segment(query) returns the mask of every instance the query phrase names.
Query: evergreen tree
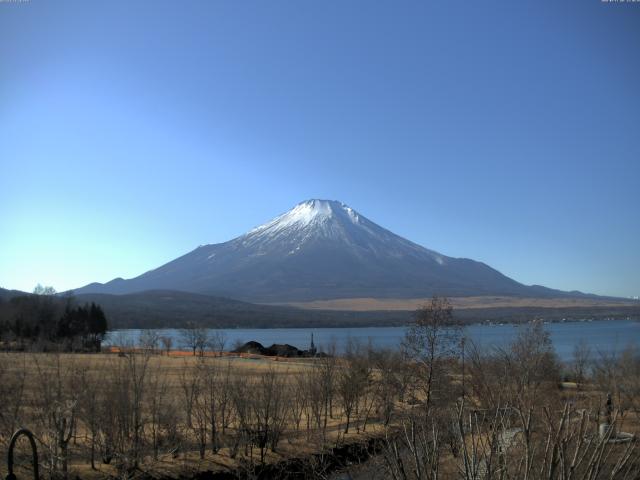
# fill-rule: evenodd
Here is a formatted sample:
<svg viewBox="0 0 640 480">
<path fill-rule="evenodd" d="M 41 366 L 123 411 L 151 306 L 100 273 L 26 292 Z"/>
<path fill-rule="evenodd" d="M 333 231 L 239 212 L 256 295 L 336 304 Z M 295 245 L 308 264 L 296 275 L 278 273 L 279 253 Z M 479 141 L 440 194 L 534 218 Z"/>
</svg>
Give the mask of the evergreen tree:
<svg viewBox="0 0 640 480">
<path fill-rule="evenodd" d="M 46 342 L 63 343 L 66 349 L 80 348 L 84 349 L 99 350 L 108 328 L 107 319 L 101 307 L 94 303 L 75 306 L 72 298 L 60 298 L 53 295 L 37 294 L 15 297 L 0 305 L 0 332 L 5 331 L 17 339 L 24 345 L 25 341 L 34 342 L 42 339 Z"/>
</svg>

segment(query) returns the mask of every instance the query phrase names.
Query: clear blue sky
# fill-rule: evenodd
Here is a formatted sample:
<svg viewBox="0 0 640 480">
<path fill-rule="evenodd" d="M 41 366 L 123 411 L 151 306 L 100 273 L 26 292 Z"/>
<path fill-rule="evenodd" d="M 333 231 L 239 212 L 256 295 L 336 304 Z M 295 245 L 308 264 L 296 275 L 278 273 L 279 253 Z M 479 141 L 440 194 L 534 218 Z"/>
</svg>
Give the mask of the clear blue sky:
<svg viewBox="0 0 640 480">
<path fill-rule="evenodd" d="M 0 3 L 0 287 L 30 290 L 38 282 L 63 290 L 118 277 L 133 277 L 204 244 L 228 240 L 309 198 L 339 199 L 383 226 L 407 238 L 448 255 L 479 259 L 523 283 L 623 296 L 640 295 L 640 4 L 607 4 L 597 0 L 484 1 L 480 2 L 420 1 L 60 1 L 34 0 L 21 3 Z"/>
</svg>

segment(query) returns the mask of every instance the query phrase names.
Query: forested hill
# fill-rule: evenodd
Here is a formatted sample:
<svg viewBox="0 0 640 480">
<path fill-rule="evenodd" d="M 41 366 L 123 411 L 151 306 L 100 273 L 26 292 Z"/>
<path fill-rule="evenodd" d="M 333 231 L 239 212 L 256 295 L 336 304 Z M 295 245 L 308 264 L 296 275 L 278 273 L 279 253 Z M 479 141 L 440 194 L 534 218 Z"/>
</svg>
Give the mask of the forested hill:
<svg viewBox="0 0 640 480">
<path fill-rule="evenodd" d="M 95 303 L 102 306 L 109 320 L 110 328 L 179 328 L 189 322 L 217 328 L 256 328 L 402 326 L 411 321 L 413 311 L 349 311 L 307 310 L 290 307 L 254 304 L 226 298 L 183 292 L 158 290 L 125 295 L 93 294 L 83 294 L 76 297 L 79 303 Z M 640 306 L 620 306 L 554 308 L 526 307 L 454 309 L 454 316 L 463 323 L 472 323 L 488 321 L 521 323 L 539 318 L 551 321 L 614 318 L 631 318 L 640 319 Z"/>
<path fill-rule="evenodd" d="M 410 317 L 410 312 L 365 312 L 304 310 L 290 307 L 259 305 L 226 298 L 176 291 L 156 290 L 124 295 L 96 294 L 82 294 L 76 296 L 78 303 L 92 302 L 101 305 L 109 319 L 110 328 L 167 328 L 184 326 L 187 322 L 194 322 L 204 326 L 223 328 L 336 327 L 368 326 L 373 324 L 396 325 L 406 324 Z"/>
<path fill-rule="evenodd" d="M 129 328 L 181 328 L 189 322 L 214 328 L 355 327 L 372 326 L 399 326 L 407 324 L 411 319 L 413 311 L 361 311 L 307 310 L 291 307 L 254 304 L 226 298 L 177 291 L 157 290 L 124 295 L 98 294 L 83 294 L 75 296 L 75 304 L 99 304 L 107 317 L 110 329 Z M 628 318 L 640 319 L 640 306 L 619 305 L 619 306 L 552 308 L 531 307 L 475 308 L 454 309 L 455 318 L 464 323 L 474 323 L 487 321 L 520 323 L 539 318 L 551 321 L 611 318 L 615 319 Z M 12 297 L 30 295 L 22 292 L 0 289 L 0 305 Z"/>
<path fill-rule="evenodd" d="M 12 298 L 16 296 L 30 295 L 28 293 L 17 290 L 10 290 L 2 288 L 0 288 L 0 302 L 7 301 Z"/>
</svg>

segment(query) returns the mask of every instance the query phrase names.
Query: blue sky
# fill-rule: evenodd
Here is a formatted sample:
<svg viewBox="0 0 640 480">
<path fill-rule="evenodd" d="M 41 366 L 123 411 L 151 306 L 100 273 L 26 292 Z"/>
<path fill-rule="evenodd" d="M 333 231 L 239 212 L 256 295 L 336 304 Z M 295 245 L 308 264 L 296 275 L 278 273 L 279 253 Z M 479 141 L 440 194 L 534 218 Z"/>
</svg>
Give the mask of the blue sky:
<svg viewBox="0 0 640 480">
<path fill-rule="evenodd" d="M 443 254 L 479 259 L 523 283 L 623 296 L 640 295 L 640 4 L 607 4 L 597 0 L 509 2 L 285 1 L 34 1 L 0 4 L 0 287 L 30 290 L 39 282 L 63 290 L 118 277 L 133 277 L 204 244 L 228 240 L 309 198 L 339 199 L 388 229 Z"/>
</svg>

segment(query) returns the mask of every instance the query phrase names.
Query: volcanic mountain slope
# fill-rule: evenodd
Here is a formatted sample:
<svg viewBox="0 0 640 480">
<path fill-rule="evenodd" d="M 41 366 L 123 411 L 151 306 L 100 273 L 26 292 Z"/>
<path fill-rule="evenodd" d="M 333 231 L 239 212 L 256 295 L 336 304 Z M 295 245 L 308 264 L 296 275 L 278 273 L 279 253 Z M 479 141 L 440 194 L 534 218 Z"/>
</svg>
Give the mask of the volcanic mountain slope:
<svg viewBox="0 0 640 480">
<path fill-rule="evenodd" d="M 545 297 L 576 295 L 536 286 L 526 286 L 511 279 L 485 264 L 470 259 L 449 257 L 411 242 L 377 225 L 343 203 L 325 200 L 307 200 L 287 212 L 239 237 L 227 242 L 202 246 L 160 267 L 128 280 L 119 278 L 104 284 L 94 283 L 79 289 L 75 293 L 99 293 L 124 294 L 149 290 L 165 289 L 231 297 L 256 302 L 280 302 L 361 297 L 382 298 L 414 298 L 434 295 L 459 296 L 491 295 Z"/>
</svg>

